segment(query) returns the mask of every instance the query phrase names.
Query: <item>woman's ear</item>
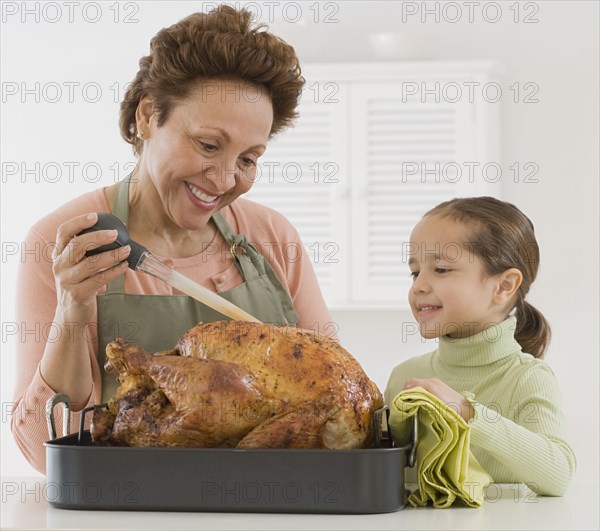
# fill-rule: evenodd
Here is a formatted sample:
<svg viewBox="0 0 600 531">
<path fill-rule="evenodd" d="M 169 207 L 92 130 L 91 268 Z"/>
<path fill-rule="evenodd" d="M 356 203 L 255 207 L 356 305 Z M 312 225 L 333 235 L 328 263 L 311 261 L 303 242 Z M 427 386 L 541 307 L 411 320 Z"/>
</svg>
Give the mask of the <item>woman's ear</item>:
<svg viewBox="0 0 600 531">
<path fill-rule="evenodd" d="M 511 268 L 500 274 L 497 277 L 498 281 L 495 293 L 494 294 L 494 301 L 498 304 L 504 304 L 510 301 L 516 293 L 523 281 L 523 275 L 517 268 Z"/>
<path fill-rule="evenodd" d="M 145 94 L 141 99 L 136 110 L 136 121 L 137 131 L 143 133 L 145 140 L 150 136 L 150 123 L 155 111 L 154 107 L 154 103 L 151 97 Z"/>
</svg>

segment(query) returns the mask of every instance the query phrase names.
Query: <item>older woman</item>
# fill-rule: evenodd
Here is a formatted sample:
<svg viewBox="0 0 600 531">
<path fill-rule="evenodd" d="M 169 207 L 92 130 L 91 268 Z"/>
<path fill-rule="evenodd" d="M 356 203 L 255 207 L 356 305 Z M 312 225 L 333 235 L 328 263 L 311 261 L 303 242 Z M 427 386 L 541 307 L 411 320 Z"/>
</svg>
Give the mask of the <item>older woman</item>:
<svg viewBox="0 0 600 531">
<path fill-rule="evenodd" d="M 27 236 L 26 248 L 55 244 L 52 260 L 37 261 L 25 255 L 18 284 L 18 320 L 25 327 L 52 330 L 46 341 L 25 341 L 19 345 L 13 433 L 24 455 L 37 470 L 45 471 L 44 441 L 48 438 L 42 412 L 47 399 L 59 391 L 71 396 L 75 412 L 111 397 L 118 385 L 113 375 L 103 372 L 105 345 L 118 336 L 153 352 L 172 347 L 180 335 L 198 322 L 224 319 L 219 313 L 173 290 L 159 280 L 127 268 L 128 247 L 86 258 L 85 251 L 115 241 L 116 235 L 110 231 L 99 231 L 73 237 L 96 223 L 98 211 L 111 212 L 125 221 L 132 238 L 178 271 L 228 299 L 264 322 L 296 325 L 305 328 L 323 327 L 330 319 L 307 254 L 288 261 L 283 249 L 291 243 L 302 249 L 298 233 L 284 217 L 269 208 L 238 198 L 252 187 L 258 161 L 270 137 L 292 123 L 304 81 L 293 48 L 271 34 L 251 26 L 251 13 L 221 6 L 208 14 L 195 14 L 159 32 L 152 40 L 150 54 L 140 60 L 140 69 L 124 97 L 120 119 L 121 134 L 133 147 L 138 159 L 135 170 L 123 182 L 85 194 L 61 207 L 34 225 Z"/>
</svg>

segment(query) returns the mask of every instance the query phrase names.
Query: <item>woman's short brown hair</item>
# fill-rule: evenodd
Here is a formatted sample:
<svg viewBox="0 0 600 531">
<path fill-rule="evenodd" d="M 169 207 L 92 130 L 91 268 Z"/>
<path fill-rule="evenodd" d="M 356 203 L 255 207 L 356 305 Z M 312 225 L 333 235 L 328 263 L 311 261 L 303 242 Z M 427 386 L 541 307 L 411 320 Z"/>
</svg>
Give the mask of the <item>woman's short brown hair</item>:
<svg viewBox="0 0 600 531">
<path fill-rule="evenodd" d="M 134 152 L 137 156 L 141 151 L 142 141 L 138 139 L 135 114 L 141 98 L 146 95 L 152 97 L 158 116 L 158 126 L 162 125 L 168 117 L 173 104 L 186 98 L 193 87 L 203 80 L 226 79 L 237 80 L 262 87 L 269 95 L 273 108 L 274 119 L 270 133 L 271 136 L 292 124 L 297 115 L 296 110 L 305 80 L 302 76 L 298 59 L 292 46 L 267 31 L 265 24 L 253 25 L 253 14 L 245 9 L 237 10 L 230 6 L 222 5 L 207 13 L 195 13 L 160 31 L 151 39 L 150 54 L 139 59 L 140 69 L 125 94 L 120 110 L 120 132 L 125 141 L 133 145 Z"/>
</svg>

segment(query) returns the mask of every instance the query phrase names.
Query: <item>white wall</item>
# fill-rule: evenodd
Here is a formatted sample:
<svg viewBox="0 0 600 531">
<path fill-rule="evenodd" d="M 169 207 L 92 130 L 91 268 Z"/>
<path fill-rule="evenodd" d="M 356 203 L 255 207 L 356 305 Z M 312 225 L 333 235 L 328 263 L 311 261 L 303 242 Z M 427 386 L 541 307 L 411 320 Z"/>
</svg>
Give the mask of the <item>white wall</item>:
<svg viewBox="0 0 600 531">
<path fill-rule="evenodd" d="M 421 22 L 422 11 L 412 16 L 406 13 L 422 2 L 355 2 L 321 3 L 315 23 L 314 2 L 300 2 L 301 14 L 290 1 L 272 5 L 272 18 L 267 7 L 260 7 L 262 19 L 297 48 L 302 62 L 363 61 L 378 59 L 368 45 L 368 34 L 385 31 L 433 32 L 438 51 L 430 58 L 446 60 L 490 59 L 506 66 L 503 87 L 530 82 L 539 85 L 538 103 L 513 103 L 510 90 L 502 97 L 502 164 L 534 162 L 541 168 L 535 183 L 513 182 L 510 175 L 502 179 L 502 196 L 520 207 L 534 222 L 542 254 L 541 271 L 529 299 L 549 317 L 555 335 L 547 358 L 563 389 L 569 433 L 579 461 L 577 483 L 598 483 L 598 291 L 598 62 L 598 2 L 565 1 L 520 4 L 520 22 L 514 22 L 513 2 L 501 2 L 501 19 L 495 23 L 487 21 L 497 16 L 490 2 L 481 2 L 470 23 L 468 7 L 462 6 L 462 19 L 453 24 L 447 20 L 458 16 L 445 4 L 427 3 L 429 8 L 440 11 L 439 22 L 430 14 Z M 39 6 L 39 21 L 31 13 L 22 20 L 22 2 L 3 3 L 2 48 L 2 108 L 1 141 L 3 167 L 1 204 L 2 268 L 1 462 L 3 475 L 31 475 L 35 473 L 21 456 L 10 435 L 8 407 L 12 399 L 15 338 L 6 334 L 14 320 L 14 283 L 18 257 L 13 252 L 31 223 L 70 198 L 123 177 L 125 162 L 132 160 L 129 147 L 119 140 L 117 103 L 124 85 L 134 76 L 139 58 L 147 52 L 149 39 L 158 29 L 212 3 L 203 2 L 156 2 L 121 3 L 118 13 L 105 2 L 98 13 L 91 2 L 81 2 L 71 15 L 63 5 L 60 21 L 55 7 L 43 8 L 43 3 L 28 2 L 29 7 Z M 383 389 L 390 369 L 405 358 L 434 348 L 417 337 L 398 338 L 399 322 L 412 320 L 408 313 L 387 311 L 334 311 L 343 343 L 363 364 L 368 373 Z M 30 93 L 22 104 L 22 88 L 33 88 L 40 82 L 40 102 Z M 14 163 L 41 170 L 30 173 L 11 172 Z M 76 82 L 71 103 L 67 83 Z M 67 163 L 78 163 L 70 179 Z M 529 13 L 538 23 L 522 22 Z M 101 177 L 96 181 L 94 168 L 101 168 Z M 338 22 L 323 23 L 327 14 Z M 56 179 L 56 165 L 63 171 Z M 89 163 L 85 177 L 81 168 Z M 250 5 L 257 12 L 259 3 Z"/>
</svg>

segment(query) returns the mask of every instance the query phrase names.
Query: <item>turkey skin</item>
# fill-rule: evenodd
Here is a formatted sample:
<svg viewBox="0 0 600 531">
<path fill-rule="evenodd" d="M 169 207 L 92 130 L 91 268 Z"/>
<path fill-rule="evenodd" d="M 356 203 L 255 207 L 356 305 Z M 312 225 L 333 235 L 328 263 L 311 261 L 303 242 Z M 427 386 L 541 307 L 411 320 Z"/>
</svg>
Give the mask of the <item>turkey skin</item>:
<svg viewBox="0 0 600 531">
<path fill-rule="evenodd" d="M 121 385 L 105 409 L 96 409 L 93 415 L 91 431 L 93 442 L 106 445 L 153 447 L 315 448 L 348 449 L 371 447 L 374 439 L 372 424 L 372 413 L 383 406 L 382 396 L 376 385 L 369 379 L 360 365 L 337 341 L 308 330 L 238 321 L 218 321 L 210 323 L 200 323 L 182 336 L 173 350 L 151 354 L 119 338 L 108 345 L 106 370 L 115 370 Z"/>
</svg>

